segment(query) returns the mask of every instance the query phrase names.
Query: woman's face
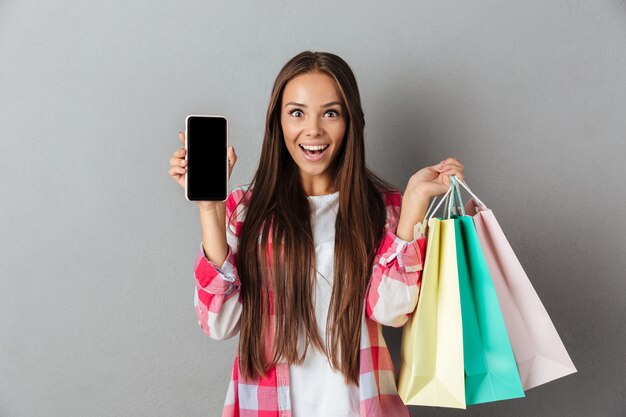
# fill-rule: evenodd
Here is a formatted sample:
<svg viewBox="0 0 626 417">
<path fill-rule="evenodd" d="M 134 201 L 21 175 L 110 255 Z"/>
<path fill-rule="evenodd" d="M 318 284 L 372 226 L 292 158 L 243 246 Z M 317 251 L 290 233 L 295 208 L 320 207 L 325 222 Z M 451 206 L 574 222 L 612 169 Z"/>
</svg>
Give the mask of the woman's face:
<svg viewBox="0 0 626 417">
<path fill-rule="evenodd" d="M 325 73 L 316 72 L 299 75 L 288 82 L 283 91 L 281 106 L 281 125 L 286 146 L 291 156 L 299 168 L 301 177 L 305 191 L 322 192 L 328 191 L 331 181 L 329 169 L 341 146 L 346 128 L 345 106 L 341 98 L 340 92 L 334 79 Z"/>
</svg>

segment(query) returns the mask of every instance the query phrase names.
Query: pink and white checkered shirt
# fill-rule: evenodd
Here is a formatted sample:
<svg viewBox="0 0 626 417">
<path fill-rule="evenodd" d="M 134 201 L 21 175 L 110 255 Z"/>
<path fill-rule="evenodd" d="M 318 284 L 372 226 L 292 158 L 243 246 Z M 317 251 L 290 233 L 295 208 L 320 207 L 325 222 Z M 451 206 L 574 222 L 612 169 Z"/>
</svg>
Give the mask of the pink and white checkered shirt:
<svg viewBox="0 0 626 417">
<path fill-rule="evenodd" d="M 410 243 L 395 236 L 402 198 L 400 191 L 385 191 L 384 196 L 387 210 L 386 233 L 378 249 L 364 303 L 360 339 L 360 415 L 366 417 L 384 417 L 409 416 L 408 410 L 397 394 L 395 370 L 382 333 L 382 324 L 401 328 L 416 307 L 421 281 L 422 260 L 425 254 L 425 237 L 420 237 Z M 207 259 L 201 243 L 197 255 L 195 265 L 196 288 L 194 302 L 199 324 L 203 331 L 213 339 L 220 340 L 231 338 L 238 333 L 242 308 L 240 298 L 240 282 L 237 271 L 236 261 L 238 242 L 251 192 L 245 193 L 249 186 L 241 186 L 231 192 L 226 202 L 226 212 L 228 253 L 223 265 L 218 266 Z M 266 375 L 254 380 L 245 380 L 238 374 L 238 357 L 236 354 L 222 417 L 291 417 L 291 409 L 289 387 L 289 365 L 286 361 L 275 364 Z M 273 345 L 273 329 L 268 329 L 266 349 Z"/>
</svg>

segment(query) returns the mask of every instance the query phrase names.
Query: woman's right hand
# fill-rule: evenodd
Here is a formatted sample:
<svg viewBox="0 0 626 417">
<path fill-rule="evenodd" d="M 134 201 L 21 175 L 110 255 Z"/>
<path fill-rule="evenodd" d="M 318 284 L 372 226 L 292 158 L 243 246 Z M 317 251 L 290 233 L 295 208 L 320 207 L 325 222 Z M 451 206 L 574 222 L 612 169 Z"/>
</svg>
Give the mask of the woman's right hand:
<svg viewBox="0 0 626 417">
<path fill-rule="evenodd" d="M 184 148 L 185 140 L 184 132 L 180 131 L 178 135 L 183 147 L 174 152 L 169 162 L 170 166 L 168 173 L 181 187 L 185 188 L 185 180 L 184 176 L 187 171 L 186 149 Z M 237 157 L 233 146 L 229 146 L 227 151 L 229 168 L 228 177 L 230 178 L 233 169 L 237 159 Z M 209 201 L 195 201 L 199 209 L 210 209 L 219 204 L 224 204 L 223 202 Z"/>
</svg>

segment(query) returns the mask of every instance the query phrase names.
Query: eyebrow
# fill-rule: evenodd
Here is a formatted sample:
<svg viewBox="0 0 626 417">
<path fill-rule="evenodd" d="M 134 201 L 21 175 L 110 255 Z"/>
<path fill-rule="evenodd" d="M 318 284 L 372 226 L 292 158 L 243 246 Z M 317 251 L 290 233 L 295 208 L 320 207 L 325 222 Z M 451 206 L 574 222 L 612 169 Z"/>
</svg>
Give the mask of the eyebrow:
<svg viewBox="0 0 626 417">
<path fill-rule="evenodd" d="M 319 107 L 324 108 L 329 107 L 333 105 L 340 105 L 341 107 L 342 103 L 340 102 L 334 101 L 325 104 Z M 289 105 L 292 105 L 307 108 L 308 106 L 304 104 L 293 102 L 289 102 L 285 104 L 285 107 Z"/>
</svg>

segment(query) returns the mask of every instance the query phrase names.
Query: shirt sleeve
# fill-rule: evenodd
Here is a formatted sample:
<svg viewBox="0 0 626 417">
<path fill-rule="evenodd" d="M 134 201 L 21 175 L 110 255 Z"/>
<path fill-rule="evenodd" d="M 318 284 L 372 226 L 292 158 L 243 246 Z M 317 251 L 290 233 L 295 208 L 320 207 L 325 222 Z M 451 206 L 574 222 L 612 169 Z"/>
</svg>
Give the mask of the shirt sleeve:
<svg viewBox="0 0 626 417">
<path fill-rule="evenodd" d="M 197 252 L 194 271 L 195 275 L 194 305 L 198 318 L 198 324 L 207 335 L 216 340 L 222 340 L 231 338 L 237 334 L 239 330 L 242 307 L 240 297 L 240 282 L 237 270 L 236 261 L 240 231 L 243 219 L 242 210 L 246 208 L 239 203 L 245 191 L 241 187 L 232 191 L 226 201 L 225 221 L 226 219 L 227 255 L 222 265 L 217 265 L 207 258 L 201 241 Z"/>
<path fill-rule="evenodd" d="M 378 249 L 375 259 L 366 296 L 366 313 L 369 318 L 381 324 L 396 327 L 400 327 L 405 324 L 409 316 L 416 309 L 421 283 L 421 276 L 426 245 L 426 240 L 425 236 L 419 236 L 412 241 L 406 241 L 400 238 L 396 234 L 402 196 L 399 191 L 386 193 L 387 221 L 385 227 L 385 235 Z"/>
</svg>

